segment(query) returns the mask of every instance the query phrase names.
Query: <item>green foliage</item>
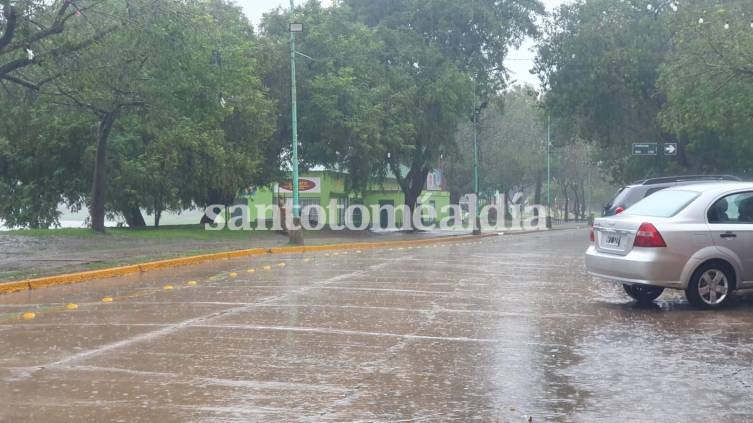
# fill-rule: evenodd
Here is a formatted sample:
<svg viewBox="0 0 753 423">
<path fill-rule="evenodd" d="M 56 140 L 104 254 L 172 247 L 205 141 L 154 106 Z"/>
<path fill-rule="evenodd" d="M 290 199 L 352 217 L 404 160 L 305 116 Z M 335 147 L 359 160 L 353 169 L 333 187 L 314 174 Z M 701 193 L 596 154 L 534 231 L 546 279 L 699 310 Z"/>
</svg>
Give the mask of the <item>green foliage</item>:
<svg viewBox="0 0 753 423">
<path fill-rule="evenodd" d="M 106 205 L 108 212 L 140 218 L 139 207 L 153 213 L 231 201 L 238 191 L 251 184 L 269 182 L 279 170 L 279 152 L 267 144 L 275 125 L 271 118 L 272 105 L 256 73 L 256 62 L 251 54 L 256 40 L 252 30 L 238 8 L 220 0 L 205 2 L 159 2 L 128 0 L 108 2 L 93 12 L 68 22 L 69 31 L 54 41 L 64 45 L 94 37 L 103 27 L 114 29 L 79 52 L 32 69 L 37 79 L 48 79 L 26 108 L 11 107 L 17 114 L 3 115 L 7 148 L 0 155 L 3 161 L 23 164 L 16 159 L 31 160 L 29 148 L 47 148 L 49 155 L 62 152 L 41 166 L 6 166 L 0 177 L 4 192 L 0 217 L 13 226 L 47 226 L 55 223 L 58 203 L 67 202 L 77 207 L 92 201 L 90 185 L 97 148 L 106 147 Z M 99 135 L 106 116 L 113 116 L 111 133 L 103 141 Z M 17 104 L 13 89 L 0 94 L 2 105 Z"/>
<path fill-rule="evenodd" d="M 56 115 L 34 94 L 17 87 L 8 87 L 3 103 L 8 105 L 0 115 L 0 164 L 0 218 L 9 226 L 49 227 L 58 224 L 57 207 L 59 203 L 66 203 L 76 208 L 80 205 L 82 189 L 87 189 L 89 180 L 83 180 L 81 174 L 82 156 L 86 155 L 85 145 L 80 143 L 81 139 L 91 138 L 90 126 L 74 113 Z"/>
<path fill-rule="evenodd" d="M 619 1 L 596 0 L 576 3 L 561 7 L 548 27 L 546 40 L 540 44 L 537 70 L 548 91 L 545 104 L 552 115 L 557 136 L 569 142 L 581 138 L 597 146 L 593 160 L 602 162 L 605 169 L 619 182 L 663 174 L 694 173 L 729 173 L 748 174 L 752 170 L 746 158 L 753 150 L 749 135 L 753 129 L 750 113 L 753 90 L 753 62 L 749 53 L 753 47 L 752 10 L 748 1 L 738 0 L 721 3 L 713 1 L 655 3 L 641 0 Z M 678 157 L 631 157 L 630 144 L 636 142 L 676 142 L 680 148 Z"/>
<path fill-rule="evenodd" d="M 753 131 L 753 122 L 750 111 L 753 107 L 753 58 L 749 55 L 753 48 L 753 30 L 750 19 L 753 9 L 748 1 L 732 1 L 722 4 L 706 1 L 691 5 L 679 11 L 673 23 L 674 34 L 673 43 L 674 47 L 661 69 L 660 86 L 667 96 L 667 105 L 661 113 L 662 122 L 667 129 L 687 140 L 687 151 L 694 169 L 702 171 L 750 174 L 753 170 L 748 158 L 753 152 L 753 142 L 749 136 Z"/>
<path fill-rule="evenodd" d="M 525 35 L 537 35 L 533 19 L 544 10 L 538 1 L 515 2 L 475 1 L 469 4 L 446 0 L 434 1 L 369 2 L 361 0 L 344 1 L 365 24 L 377 29 L 385 47 L 380 59 L 388 89 L 393 95 L 387 102 L 385 127 L 387 135 L 384 143 L 390 156 L 389 165 L 406 195 L 406 204 L 412 208 L 423 187 L 426 176 L 444 154 L 453 154 L 457 148 L 455 133 L 459 124 L 473 111 L 475 98 L 485 98 L 504 87 L 506 76 L 502 62 L 509 46 L 517 44 Z M 402 172 L 403 166 L 407 167 L 407 173 Z"/>
<path fill-rule="evenodd" d="M 245 186 L 270 182 L 279 176 L 281 164 L 290 154 L 289 16 L 279 9 L 266 15 L 260 36 L 255 34 L 237 7 L 224 0 L 113 0 L 91 3 L 81 0 L 82 14 L 64 9 L 65 30 L 39 40 L 40 59 L 19 71 L 32 95 L 17 87 L 0 92 L 2 138 L 0 142 L 0 217 L 13 226 L 45 227 L 56 223 L 58 203 L 66 203 L 74 207 L 90 206 L 95 229 L 103 220 L 104 212 L 125 215 L 131 225 L 142 222 L 140 208 L 158 216 L 162 211 L 229 202 Z M 358 192 L 392 172 L 398 179 L 411 208 L 424 185 L 427 173 L 444 157 L 457 153 L 456 130 L 473 112 L 474 102 L 496 95 L 505 85 L 504 58 L 510 46 L 519 44 L 524 36 L 538 33 L 533 21 L 544 9 L 537 0 L 506 2 L 479 0 L 468 4 L 448 0 L 385 2 L 347 0 L 326 8 L 312 0 L 294 12 L 306 30 L 298 38 L 298 76 L 301 155 L 304 166 L 324 165 L 348 172 L 347 190 Z M 16 36 L 30 37 L 30 22 L 54 22 L 61 2 L 29 2 L 27 27 Z M 23 56 L 23 51 L 4 52 L 0 47 L 2 61 Z M 490 176 L 498 151 L 488 151 Z"/>
<path fill-rule="evenodd" d="M 657 87 L 658 69 L 670 46 L 669 18 L 673 12 L 669 5 L 653 6 L 650 1 L 638 0 L 619 2 L 608 0 L 596 0 L 563 6 L 557 11 L 552 22 L 548 25 L 546 38 L 540 45 L 536 68 L 547 90 L 545 98 L 546 107 L 552 116 L 555 133 L 560 140 L 584 139 L 597 145 L 599 156 L 595 159 L 602 161 L 616 180 L 623 181 L 662 172 L 663 164 L 658 161 L 647 163 L 645 157 L 629 158 L 631 144 L 635 142 L 675 142 L 674 135 L 664 132 L 656 116 L 664 103 L 664 97 Z"/>
</svg>

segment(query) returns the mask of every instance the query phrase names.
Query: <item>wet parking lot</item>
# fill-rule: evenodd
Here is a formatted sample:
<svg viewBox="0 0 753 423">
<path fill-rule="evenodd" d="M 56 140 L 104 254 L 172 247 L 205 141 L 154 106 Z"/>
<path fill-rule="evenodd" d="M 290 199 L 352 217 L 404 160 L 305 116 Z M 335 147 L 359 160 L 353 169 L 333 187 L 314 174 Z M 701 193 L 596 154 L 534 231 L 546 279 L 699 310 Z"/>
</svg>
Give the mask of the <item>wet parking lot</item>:
<svg viewBox="0 0 753 423">
<path fill-rule="evenodd" d="M 753 420 L 753 301 L 742 301 L 721 312 L 690 309 L 681 293 L 666 292 L 652 307 L 638 307 L 617 286 L 587 277 L 582 261 L 589 234 L 582 229 L 522 235 L 510 235 L 426 246 L 256 257 L 0 296 L 0 422 L 175 422 L 334 421 L 389 422 L 477 421 L 502 422 L 535 421 L 571 422 L 612 421 L 740 422 Z"/>
</svg>

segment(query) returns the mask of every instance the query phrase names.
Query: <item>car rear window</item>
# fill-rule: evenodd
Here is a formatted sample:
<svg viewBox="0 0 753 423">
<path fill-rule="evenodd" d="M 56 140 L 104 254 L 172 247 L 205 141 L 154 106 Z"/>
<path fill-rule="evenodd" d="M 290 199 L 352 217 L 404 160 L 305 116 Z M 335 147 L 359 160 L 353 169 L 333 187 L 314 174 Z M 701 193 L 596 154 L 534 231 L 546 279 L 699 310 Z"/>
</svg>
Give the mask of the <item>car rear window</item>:
<svg viewBox="0 0 753 423">
<path fill-rule="evenodd" d="M 629 190 L 625 189 L 628 187 L 624 186 L 620 188 L 619 188 L 612 202 L 607 205 L 607 209 L 617 205 L 621 205 L 621 202 L 624 202 L 625 197 L 626 197 Z"/>
<path fill-rule="evenodd" d="M 654 193 L 633 205 L 624 212 L 627 214 L 654 217 L 670 217 L 677 214 L 698 197 L 700 193 L 695 191 L 675 190 L 668 190 L 664 189 Z"/>
</svg>

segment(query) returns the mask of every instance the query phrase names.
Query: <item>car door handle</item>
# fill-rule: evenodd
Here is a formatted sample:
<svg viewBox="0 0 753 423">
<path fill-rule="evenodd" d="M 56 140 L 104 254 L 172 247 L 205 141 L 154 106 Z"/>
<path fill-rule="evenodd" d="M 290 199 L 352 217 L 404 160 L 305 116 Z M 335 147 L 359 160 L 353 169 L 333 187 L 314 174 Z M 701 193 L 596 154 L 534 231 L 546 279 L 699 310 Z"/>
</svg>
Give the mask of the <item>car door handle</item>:
<svg viewBox="0 0 753 423">
<path fill-rule="evenodd" d="M 720 234 L 720 237 L 723 238 L 736 238 L 737 235 L 733 233 L 729 232 L 727 233 Z"/>
</svg>

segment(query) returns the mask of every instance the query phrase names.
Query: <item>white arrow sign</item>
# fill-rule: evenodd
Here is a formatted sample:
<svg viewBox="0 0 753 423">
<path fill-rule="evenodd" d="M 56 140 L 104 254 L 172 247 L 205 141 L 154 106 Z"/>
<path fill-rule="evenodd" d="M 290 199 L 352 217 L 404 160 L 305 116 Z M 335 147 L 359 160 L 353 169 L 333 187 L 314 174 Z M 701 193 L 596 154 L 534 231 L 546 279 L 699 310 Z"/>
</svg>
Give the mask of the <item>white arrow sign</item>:
<svg viewBox="0 0 753 423">
<path fill-rule="evenodd" d="M 664 154 L 667 155 L 676 155 L 677 153 L 677 144 L 675 143 L 665 143 L 664 146 Z"/>
</svg>

